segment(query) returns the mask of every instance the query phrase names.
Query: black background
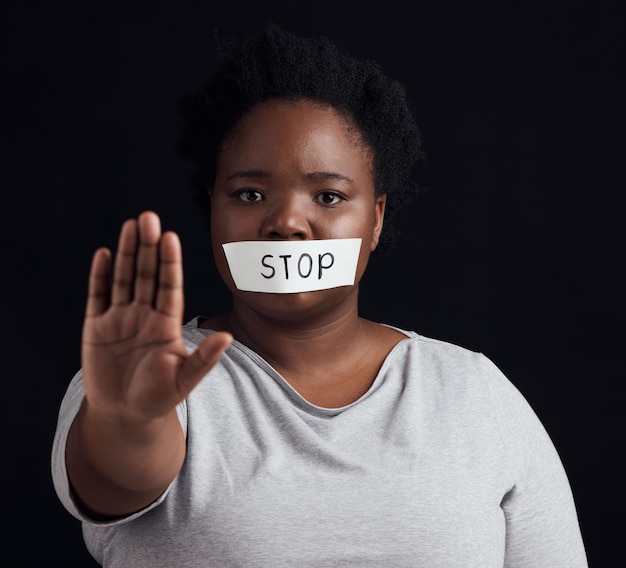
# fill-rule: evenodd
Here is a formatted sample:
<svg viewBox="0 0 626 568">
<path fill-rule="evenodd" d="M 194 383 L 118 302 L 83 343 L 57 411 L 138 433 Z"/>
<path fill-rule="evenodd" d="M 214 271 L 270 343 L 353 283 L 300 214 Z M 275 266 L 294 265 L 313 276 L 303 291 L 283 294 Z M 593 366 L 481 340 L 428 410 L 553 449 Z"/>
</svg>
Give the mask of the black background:
<svg viewBox="0 0 626 568">
<path fill-rule="evenodd" d="M 25 2 L 3 11 L 2 128 L 2 199 L 3 431 L 8 444 L 2 463 L 4 553 L 15 552 L 15 565 L 94 566 L 83 545 L 79 525 L 55 500 L 49 470 L 49 454 L 60 400 L 79 363 L 80 332 L 90 257 L 97 245 L 114 247 L 121 221 L 151 207 L 161 215 L 164 227 L 180 233 L 184 248 L 187 316 L 218 313 L 227 300 L 212 268 L 207 233 L 190 197 L 188 166 L 174 158 L 173 146 L 179 125 L 177 97 L 204 81 L 214 69 L 213 30 L 247 34 L 269 19 L 297 33 L 326 35 L 355 57 L 377 59 L 389 75 L 406 85 L 430 159 L 421 176 L 429 191 L 402 214 L 403 240 L 391 258 L 374 257 L 362 284 L 362 315 L 486 353 L 526 396 L 555 442 L 570 478 L 591 567 L 622 566 L 624 522 L 624 277 L 624 189 L 624 2 L 380 2 L 376 4 L 328 2 L 207 2 L 178 0 L 145 2 Z"/>
</svg>

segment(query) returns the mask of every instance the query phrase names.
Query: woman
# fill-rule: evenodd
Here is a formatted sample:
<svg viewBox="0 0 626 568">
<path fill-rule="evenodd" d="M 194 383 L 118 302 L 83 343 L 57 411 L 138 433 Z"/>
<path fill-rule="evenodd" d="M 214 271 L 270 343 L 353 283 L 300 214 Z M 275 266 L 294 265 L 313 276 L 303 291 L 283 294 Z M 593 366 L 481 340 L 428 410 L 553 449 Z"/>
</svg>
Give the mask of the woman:
<svg viewBox="0 0 626 568">
<path fill-rule="evenodd" d="M 103 566 L 271 566 L 584 567 L 586 560 L 569 483 L 554 446 L 525 399 L 485 356 L 410 331 L 362 319 L 358 312 L 358 287 L 372 251 L 391 244 L 390 216 L 417 188 L 410 178 L 413 165 L 422 158 L 420 138 L 400 85 L 386 78 L 375 63 L 359 62 L 338 52 L 327 39 L 301 39 L 270 24 L 264 33 L 224 52 L 221 68 L 207 85 L 184 100 L 185 123 L 178 151 L 196 165 L 196 200 L 209 219 L 216 265 L 234 300 L 227 314 L 195 318 L 181 327 L 183 312 L 181 246 L 174 232 L 162 232 L 157 214 L 149 210 L 123 224 L 113 268 L 109 250 L 100 248 L 93 257 L 83 337 L 82 368 L 72 380 L 62 404 L 53 451 L 53 480 L 62 504 L 82 522 L 86 545 Z M 327 285 L 323 279 L 334 270 L 348 278 L 347 284 Z M 341 247 L 357 242 L 353 258 Z M 241 278 L 251 276 L 259 283 L 244 287 Z"/>
</svg>

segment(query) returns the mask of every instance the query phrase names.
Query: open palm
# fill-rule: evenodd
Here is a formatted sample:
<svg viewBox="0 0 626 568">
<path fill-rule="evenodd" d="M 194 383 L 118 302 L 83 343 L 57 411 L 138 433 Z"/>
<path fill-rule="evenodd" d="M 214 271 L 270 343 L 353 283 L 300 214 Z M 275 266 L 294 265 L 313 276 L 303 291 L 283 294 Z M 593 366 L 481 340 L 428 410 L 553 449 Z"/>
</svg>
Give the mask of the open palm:
<svg viewBox="0 0 626 568">
<path fill-rule="evenodd" d="M 146 210 L 136 219 L 127 220 L 121 228 L 117 253 L 112 267 L 110 251 L 105 248 L 97 249 L 93 258 L 89 283 L 89 293 L 83 330 L 82 349 L 83 378 L 88 402 L 103 413 L 137 421 L 149 420 L 165 415 L 191 391 L 216 362 L 231 340 L 229 334 L 217 334 L 208 338 L 190 356 L 184 344 L 181 327 L 184 306 L 182 256 L 178 235 L 172 232 L 161 233 L 160 218 L 154 213 Z"/>
</svg>

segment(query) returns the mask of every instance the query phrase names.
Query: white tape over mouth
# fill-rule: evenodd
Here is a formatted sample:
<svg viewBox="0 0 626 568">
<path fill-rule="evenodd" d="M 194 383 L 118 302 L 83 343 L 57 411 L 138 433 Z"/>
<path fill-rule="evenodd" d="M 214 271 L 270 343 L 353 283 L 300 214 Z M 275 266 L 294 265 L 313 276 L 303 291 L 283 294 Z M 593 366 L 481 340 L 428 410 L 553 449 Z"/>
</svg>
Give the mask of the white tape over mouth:
<svg viewBox="0 0 626 568">
<path fill-rule="evenodd" d="M 222 245 L 235 285 L 239 290 L 246 291 L 274 293 L 291 293 L 321 290 L 354 284 L 361 243 L 361 238 L 310 240 L 300 241 L 244 241 L 228 243 Z"/>
</svg>

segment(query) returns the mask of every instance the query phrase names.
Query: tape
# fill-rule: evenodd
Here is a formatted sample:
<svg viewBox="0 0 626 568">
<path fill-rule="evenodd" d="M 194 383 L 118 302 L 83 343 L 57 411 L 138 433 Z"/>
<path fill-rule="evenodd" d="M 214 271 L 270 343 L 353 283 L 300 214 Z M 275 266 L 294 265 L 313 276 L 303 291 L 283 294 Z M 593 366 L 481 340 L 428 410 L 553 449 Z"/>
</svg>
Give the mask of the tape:
<svg viewBox="0 0 626 568">
<path fill-rule="evenodd" d="M 354 284 L 361 243 L 361 238 L 348 238 L 346 239 L 329 239 L 294 241 L 244 241 L 228 243 L 222 245 L 235 285 L 239 290 L 246 291 L 274 293 L 292 293 L 321 290 Z"/>
</svg>

